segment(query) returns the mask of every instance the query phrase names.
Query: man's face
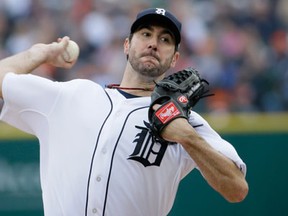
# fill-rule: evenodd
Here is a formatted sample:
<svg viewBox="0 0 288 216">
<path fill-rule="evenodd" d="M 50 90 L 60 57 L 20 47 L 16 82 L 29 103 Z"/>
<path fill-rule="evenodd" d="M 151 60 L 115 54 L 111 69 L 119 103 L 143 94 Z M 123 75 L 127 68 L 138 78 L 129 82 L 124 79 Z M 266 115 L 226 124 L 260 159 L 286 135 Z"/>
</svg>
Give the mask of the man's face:
<svg viewBox="0 0 288 216">
<path fill-rule="evenodd" d="M 148 26 L 142 28 L 134 33 L 131 42 L 127 39 L 124 44 L 125 52 L 128 56 L 128 60 L 134 70 L 145 76 L 153 77 L 153 78 L 161 76 L 164 73 L 171 67 L 174 67 L 177 60 L 179 56 L 179 52 L 175 52 L 175 40 L 172 33 L 165 28 L 158 26 Z"/>
</svg>

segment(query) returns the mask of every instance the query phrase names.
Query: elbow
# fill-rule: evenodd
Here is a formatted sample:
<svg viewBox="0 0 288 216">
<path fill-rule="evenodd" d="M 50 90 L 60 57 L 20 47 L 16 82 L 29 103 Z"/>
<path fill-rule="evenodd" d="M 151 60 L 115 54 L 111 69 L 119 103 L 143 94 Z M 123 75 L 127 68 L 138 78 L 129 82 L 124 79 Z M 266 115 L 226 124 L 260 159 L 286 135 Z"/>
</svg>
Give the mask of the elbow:
<svg viewBox="0 0 288 216">
<path fill-rule="evenodd" d="M 235 203 L 242 202 L 246 197 L 248 195 L 249 189 L 247 182 L 245 180 L 245 182 L 240 185 L 239 185 L 233 189 L 231 193 L 230 193 L 225 197 L 227 201 L 231 203 Z"/>
</svg>

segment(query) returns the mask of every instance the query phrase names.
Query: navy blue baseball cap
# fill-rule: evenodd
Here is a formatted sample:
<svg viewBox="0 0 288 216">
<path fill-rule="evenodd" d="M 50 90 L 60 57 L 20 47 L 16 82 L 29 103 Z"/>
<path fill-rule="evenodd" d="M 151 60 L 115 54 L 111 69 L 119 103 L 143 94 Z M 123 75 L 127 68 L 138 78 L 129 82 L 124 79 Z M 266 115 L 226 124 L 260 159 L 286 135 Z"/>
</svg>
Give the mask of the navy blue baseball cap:
<svg viewBox="0 0 288 216">
<path fill-rule="evenodd" d="M 180 35 L 181 29 L 181 24 L 175 16 L 170 12 L 169 11 L 162 8 L 151 8 L 143 10 L 139 13 L 138 14 L 135 21 L 134 22 L 131 27 L 131 33 L 134 33 L 140 26 L 151 23 L 156 22 L 165 25 L 173 34 L 175 38 L 176 44 L 177 45 L 179 45 L 181 41 L 181 33 Z"/>
</svg>

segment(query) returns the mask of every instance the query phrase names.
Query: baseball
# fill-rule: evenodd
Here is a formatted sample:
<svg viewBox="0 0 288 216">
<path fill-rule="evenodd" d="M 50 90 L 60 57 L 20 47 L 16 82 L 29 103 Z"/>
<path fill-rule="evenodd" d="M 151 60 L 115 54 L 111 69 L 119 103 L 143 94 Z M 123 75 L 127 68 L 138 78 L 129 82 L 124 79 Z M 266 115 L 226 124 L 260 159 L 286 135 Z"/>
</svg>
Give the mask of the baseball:
<svg viewBox="0 0 288 216">
<path fill-rule="evenodd" d="M 76 61 L 79 55 L 80 50 L 78 45 L 75 41 L 69 40 L 68 46 L 67 47 L 65 51 L 62 55 L 63 59 L 67 62 L 71 62 Z"/>
</svg>

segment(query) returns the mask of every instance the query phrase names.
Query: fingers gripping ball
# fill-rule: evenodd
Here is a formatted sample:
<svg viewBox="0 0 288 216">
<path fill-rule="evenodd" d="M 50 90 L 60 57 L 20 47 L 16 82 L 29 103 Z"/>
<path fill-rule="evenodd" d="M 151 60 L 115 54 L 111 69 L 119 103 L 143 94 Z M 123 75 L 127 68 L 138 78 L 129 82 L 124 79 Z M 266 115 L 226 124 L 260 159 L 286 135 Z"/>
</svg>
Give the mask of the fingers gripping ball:
<svg viewBox="0 0 288 216">
<path fill-rule="evenodd" d="M 76 61 L 79 55 L 80 50 L 78 45 L 75 41 L 69 40 L 68 44 L 65 51 L 62 55 L 63 59 L 67 62 L 72 62 Z"/>
<path fill-rule="evenodd" d="M 164 128 L 173 120 L 177 118 L 184 118 L 188 119 L 189 112 L 197 103 L 201 98 L 212 95 L 205 94 L 210 90 L 207 89 L 208 83 L 206 80 L 200 78 L 198 71 L 192 68 L 188 68 L 184 70 L 179 71 L 165 78 L 156 84 L 155 88 L 151 96 L 151 103 L 149 109 L 148 116 L 150 124 L 150 129 L 154 138 L 158 139 L 159 141 L 163 140 L 161 134 Z M 155 104 L 159 104 L 160 106 L 156 111 L 152 108 Z"/>
</svg>

